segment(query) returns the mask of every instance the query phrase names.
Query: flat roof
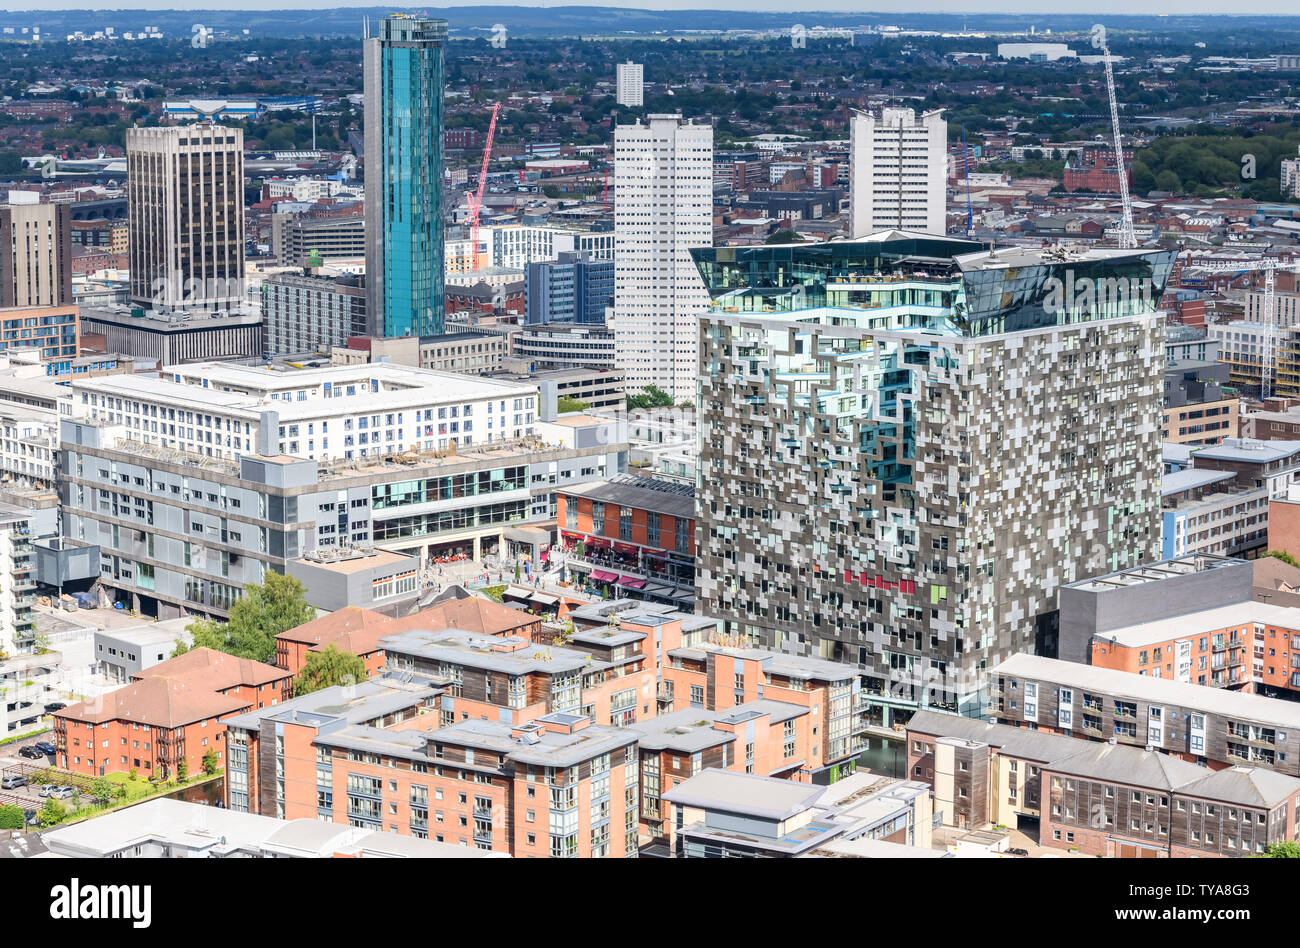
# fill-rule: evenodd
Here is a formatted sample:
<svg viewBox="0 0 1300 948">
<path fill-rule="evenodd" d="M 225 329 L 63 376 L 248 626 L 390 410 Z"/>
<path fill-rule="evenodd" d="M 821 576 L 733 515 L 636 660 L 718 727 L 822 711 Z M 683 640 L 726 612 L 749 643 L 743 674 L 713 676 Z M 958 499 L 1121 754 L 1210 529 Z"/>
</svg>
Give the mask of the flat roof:
<svg viewBox="0 0 1300 948">
<path fill-rule="evenodd" d="M 782 821 L 806 811 L 820 799 L 826 788 L 783 779 L 710 768 L 702 771 L 663 794 L 663 798 L 677 805 L 741 814 L 768 820 Z"/>
<path fill-rule="evenodd" d="M 1198 458 L 1232 461 L 1244 461 L 1256 463 L 1265 463 L 1285 459 L 1300 453 L 1300 441 L 1243 439 L 1225 439 L 1219 444 L 1198 448 L 1195 453 Z"/>
<path fill-rule="evenodd" d="M 1234 479 L 1237 472 L 1192 468 L 1184 468 L 1183 470 L 1162 474 L 1162 496 L 1167 497 L 1177 493 Z"/>
<path fill-rule="evenodd" d="M 1270 604 L 1253 600 L 1244 600 L 1232 604 L 1094 633 L 1093 637 L 1127 647 L 1141 647 L 1168 641 L 1193 638 L 1200 635 L 1234 626 L 1261 623 L 1291 630 L 1300 630 L 1300 608 Z"/>
</svg>

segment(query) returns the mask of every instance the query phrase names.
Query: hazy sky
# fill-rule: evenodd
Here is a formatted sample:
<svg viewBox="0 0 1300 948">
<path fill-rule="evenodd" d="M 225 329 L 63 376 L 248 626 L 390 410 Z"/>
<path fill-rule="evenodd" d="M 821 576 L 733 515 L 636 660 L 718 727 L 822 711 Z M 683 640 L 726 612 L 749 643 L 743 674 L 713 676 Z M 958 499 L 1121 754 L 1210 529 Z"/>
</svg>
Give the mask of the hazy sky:
<svg viewBox="0 0 1300 948">
<path fill-rule="evenodd" d="M 873 19 L 873 14 L 890 12 L 1013 13 L 1037 14 L 1048 17 L 1043 0 L 811 0 L 644 0 L 568 0 L 562 3 L 551 0 L 495 0 L 486 3 L 445 1 L 423 5 L 429 9 L 451 6 L 558 6 L 569 5 L 626 7 L 642 9 L 732 9 L 799 12 L 830 11 L 861 12 L 865 20 Z M 1171 14 L 1300 14 L 1295 0 L 1164 0 L 1057 0 L 1051 13 Z M 12 11 L 58 9 L 316 9 L 352 6 L 376 7 L 383 5 L 372 0 L 208 0 L 204 2 L 182 2 L 178 0 L 120 0 L 110 3 L 80 0 L 0 0 L 0 10 Z M 421 9 L 419 2 L 392 3 L 394 9 Z"/>
</svg>

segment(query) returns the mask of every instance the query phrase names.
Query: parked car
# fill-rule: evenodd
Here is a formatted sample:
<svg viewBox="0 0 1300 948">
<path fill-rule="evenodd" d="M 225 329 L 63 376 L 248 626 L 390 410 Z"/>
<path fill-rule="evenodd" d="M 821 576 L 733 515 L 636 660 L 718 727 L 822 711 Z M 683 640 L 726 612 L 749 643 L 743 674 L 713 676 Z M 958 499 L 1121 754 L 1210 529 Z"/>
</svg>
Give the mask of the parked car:
<svg viewBox="0 0 1300 948">
<path fill-rule="evenodd" d="M 55 785 L 49 784 L 42 784 L 37 789 L 38 796 L 43 797 L 49 797 L 56 788 Z"/>
<path fill-rule="evenodd" d="M 1027 857 L 1030 855 L 1028 851 L 1022 848 L 1011 848 L 1006 851 L 1010 855 L 1023 857 Z"/>
<path fill-rule="evenodd" d="M 0 789 L 5 789 L 7 790 L 20 788 L 28 785 L 28 781 L 26 777 L 18 775 L 11 775 L 3 778 L 0 782 Z"/>
<path fill-rule="evenodd" d="M 55 799 L 64 799 L 78 796 L 79 792 L 76 788 L 69 786 L 60 786 L 52 789 L 49 794 L 49 797 Z"/>
<path fill-rule="evenodd" d="M 43 759 L 46 755 L 34 745 L 22 747 L 18 753 L 20 757 L 31 759 Z"/>
<path fill-rule="evenodd" d="M 44 711 L 51 714 L 52 712 L 65 709 L 68 704 L 61 702 L 52 702 L 44 706 Z"/>
<path fill-rule="evenodd" d="M 53 755 L 57 749 L 52 742 L 44 741 L 39 741 L 32 746 L 43 754 L 48 755 Z"/>
</svg>

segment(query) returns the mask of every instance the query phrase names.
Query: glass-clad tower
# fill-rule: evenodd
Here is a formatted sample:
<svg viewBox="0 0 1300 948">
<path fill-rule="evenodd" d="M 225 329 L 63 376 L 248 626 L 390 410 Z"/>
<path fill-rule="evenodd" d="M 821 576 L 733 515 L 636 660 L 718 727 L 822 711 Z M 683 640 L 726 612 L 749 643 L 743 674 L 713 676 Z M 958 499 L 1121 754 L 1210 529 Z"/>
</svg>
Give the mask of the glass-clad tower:
<svg viewBox="0 0 1300 948">
<path fill-rule="evenodd" d="M 757 645 L 855 664 L 865 678 L 864 698 L 874 722 L 887 726 L 925 705 L 978 714 L 983 673 L 1015 652 L 1052 652 L 1058 586 L 1160 557 L 1163 322 L 1156 310 L 1172 264 L 1172 250 L 986 248 L 968 241 L 891 230 L 852 242 L 691 250 L 712 302 L 700 328 L 697 517 L 697 590 L 701 611 L 722 620 L 725 632 Z"/>
<path fill-rule="evenodd" d="M 441 334 L 444 326 L 443 149 L 444 46 L 447 41 L 447 21 L 395 15 L 380 19 L 376 35 L 366 39 L 364 55 L 365 107 L 366 256 L 367 324 L 372 335 L 395 336 Z"/>
</svg>

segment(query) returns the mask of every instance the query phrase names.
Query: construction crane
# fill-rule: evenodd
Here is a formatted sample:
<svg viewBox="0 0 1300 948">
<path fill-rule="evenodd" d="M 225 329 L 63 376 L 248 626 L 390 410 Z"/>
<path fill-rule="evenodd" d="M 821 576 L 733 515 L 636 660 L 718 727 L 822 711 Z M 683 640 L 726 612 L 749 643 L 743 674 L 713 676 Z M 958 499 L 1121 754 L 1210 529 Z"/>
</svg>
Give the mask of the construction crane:
<svg viewBox="0 0 1300 948">
<path fill-rule="evenodd" d="M 480 223 L 480 214 L 486 181 L 486 176 L 491 155 L 493 138 L 501 103 L 495 103 L 490 122 L 478 181 L 477 194 L 471 197 L 470 203 L 471 219 L 471 264 L 472 272 L 479 271 L 479 256 L 478 247 Z"/>
<path fill-rule="evenodd" d="M 1109 102 L 1117 173 L 1121 198 L 1122 214 L 1118 244 L 1121 249 L 1133 249 L 1138 246 L 1133 221 L 1132 207 L 1123 157 L 1121 137 L 1116 95 L 1111 56 L 1108 46 L 1102 42 L 1100 47 L 1102 51 Z"/>
<path fill-rule="evenodd" d="M 1269 398 L 1272 394 L 1275 371 L 1277 335 L 1279 329 L 1276 310 L 1276 269 L 1279 263 L 1273 259 L 1264 259 L 1256 263 L 1244 263 L 1240 261 L 1223 261 L 1194 264 L 1205 269 L 1231 271 L 1242 273 L 1264 270 L 1265 275 L 1264 296 L 1260 320 L 1265 328 L 1262 336 L 1260 396 L 1261 401 Z"/>
</svg>

